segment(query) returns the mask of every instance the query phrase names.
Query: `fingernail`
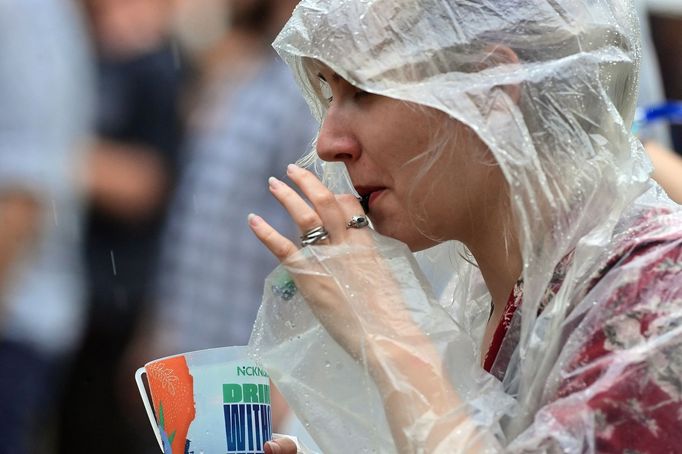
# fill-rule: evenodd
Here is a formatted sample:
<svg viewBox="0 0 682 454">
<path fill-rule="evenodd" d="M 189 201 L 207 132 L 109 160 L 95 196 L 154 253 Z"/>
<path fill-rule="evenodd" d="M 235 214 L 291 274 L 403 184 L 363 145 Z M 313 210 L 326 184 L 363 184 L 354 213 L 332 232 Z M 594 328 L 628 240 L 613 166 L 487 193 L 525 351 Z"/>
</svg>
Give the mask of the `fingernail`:
<svg viewBox="0 0 682 454">
<path fill-rule="evenodd" d="M 296 171 L 301 169 L 300 168 L 300 167 L 295 164 L 289 164 L 287 167 L 287 173 L 291 173 Z"/>
<path fill-rule="evenodd" d="M 264 444 L 264 453 L 267 454 L 274 454 L 275 450 L 274 445 L 274 443 L 269 441 Z"/>
<path fill-rule="evenodd" d="M 277 188 L 282 184 L 280 180 L 279 180 L 273 176 L 270 176 L 268 180 L 269 186 L 272 188 Z"/>
<path fill-rule="evenodd" d="M 258 216 L 252 213 L 251 213 L 247 216 L 247 220 L 250 225 L 254 226 L 258 224 L 258 223 L 263 219 Z"/>
</svg>

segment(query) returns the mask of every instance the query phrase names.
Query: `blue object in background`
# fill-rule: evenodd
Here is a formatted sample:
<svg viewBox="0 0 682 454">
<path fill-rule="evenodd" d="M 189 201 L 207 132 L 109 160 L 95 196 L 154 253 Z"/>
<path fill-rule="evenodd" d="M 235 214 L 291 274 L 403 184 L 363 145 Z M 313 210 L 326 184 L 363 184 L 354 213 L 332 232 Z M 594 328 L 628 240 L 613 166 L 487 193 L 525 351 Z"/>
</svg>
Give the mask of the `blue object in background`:
<svg viewBox="0 0 682 454">
<path fill-rule="evenodd" d="M 682 101 L 672 101 L 661 104 L 638 109 L 636 113 L 633 125 L 633 131 L 636 133 L 642 128 L 652 123 L 660 121 L 666 121 L 671 124 L 682 124 Z"/>
<path fill-rule="evenodd" d="M 680 154 L 682 154 L 682 101 L 669 101 L 664 103 L 642 108 L 638 108 L 635 117 L 632 128 L 634 134 L 638 134 L 643 129 L 652 124 L 662 122 L 666 122 L 671 125 L 671 130 L 673 141 L 673 148 Z"/>
</svg>

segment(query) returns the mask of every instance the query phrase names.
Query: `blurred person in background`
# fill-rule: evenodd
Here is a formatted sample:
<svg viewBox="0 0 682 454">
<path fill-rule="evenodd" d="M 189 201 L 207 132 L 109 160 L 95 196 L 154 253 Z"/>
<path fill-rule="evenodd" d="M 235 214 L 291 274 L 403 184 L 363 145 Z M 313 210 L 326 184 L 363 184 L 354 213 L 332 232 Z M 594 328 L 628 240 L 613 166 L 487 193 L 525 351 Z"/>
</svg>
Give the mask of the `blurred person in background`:
<svg viewBox="0 0 682 454">
<path fill-rule="evenodd" d="M 262 278 L 274 261 L 266 254 L 262 254 L 239 215 L 246 212 L 247 202 L 257 203 L 273 213 L 280 211 L 268 198 L 266 189 L 255 183 L 257 177 L 279 171 L 281 165 L 297 160 L 310 145 L 315 131 L 314 123 L 293 80 L 270 46 L 274 34 L 287 18 L 297 1 L 265 0 L 230 0 L 229 5 L 229 26 L 224 37 L 200 57 L 198 83 L 195 99 L 189 116 L 183 156 L 187 158 L 171 208 L 164 236 L 156 297 L 155 331 L 157 355 L 247 342 L 262 293 Z M 280 215 L 284 229 L 292 227 Z"/>
<path fill-rule="evenodd" d="M 24 0 L 20 1 L 0 1 L 0 173 L 0 366 L 0 453 L 22 454 L 36 452 L 48 433 L 56 399 L 61 391 L 61 378 L 80 337 L 83 317 L 81 268 L 79 259 L 80 211 L 76 173 L 89 126 L 91 77 L 84 30 L 75 5 L 65 0 Z"/>
<path fill-rule="evenodd" d="M 266 189 L 253 182 L 257 177 L 279 171 L 281 164 L 290 163 L 301 157 L 312 141 L 316 127 L 293 80 L 270 46 L 274 34 L 288 17 L 297 1 L 265 0 L 231 0 L 229 4 L 229 27 L 224 37 L 202 56 L 195 104 L 190 114 L 184 153 L 187 159 L 165 230 L 160 270 L 156 327 L 161 353 L 175 353 L 180 351 L 247 343 L 262 293 L 262 278 L 273 263 L 272 259 L 258 250 L 258 244 L 250 238 L 248 228 L 238 216 L 246 212 L 247 202 L 256 203 L 273 212 L 280 211 L 268 199 Z M 281 215 L 283 229 L 292 228 Z"/>
<path fill-rule="evenodd" d="M 179 101 L 184 69 L 169 39 L 173 5 L 166 0 L 82 0 L 90 22 L 98 59 L 97 137 L 89 152 L 84 181 L 88 204 L 83 254 L 87 268 L 88 319 L 84 341 L 73 368 L 61 410 L 60 451 L 66 453 L 132 453 L 140 450 L 129 422 L 132 416 L 124 405 L 119 384 L 119 377 L 131 378 L 134 371 L 121 370 L 124 353 L 148 300 L 148 284 L 153 273 L 159 233 L 174 178 L 181 133 Z"/>
<path fill-rule="evenodd" d="M 227 2 L 229 21 L 224 36 L 200 56 L 199 77 L 194 106 L 189 116 L 184 153 L 187 159 L 171 209 L 164 237 L 159 273 L 159 284 L 151 338 L 141 338 L 147 355 L 142 362 L 164 355 L 219 346 L 246 344 L 262 297 L 264 278 L 276 263 L 251 235 L 244 219 L 253 205 L 269 214 L 279 227 L 293 234 L 294 227 L 261 183 L 268 176 L 281 173 L 286 164 L 296 161 L 309 148 L 316 129 L 315 123 L 297 89 L 293 78 L 270 45 L 277 31 L 290 15 L 297 0 L 236 0 Z M 273 414 L 275 428 L 285 416 Z"/>
<path fill-rule="evenodd" d="M 642 127 L 637 133 L 643 144 L 654 166 L 653 177 L 676 203 L 682 203 L 682 158 L 672 148 L 672 142 L 669 127 L 664 121 Z M 636 0 L 635 4 L 640 20 L 642 44 L 642 58 L 640 70 L 640 94 L 638 100 L 638 108 L 646 108 L 655 106 L 665 102 L 665 96 L 662 83 L 659 63 L 651 36 L 648 17 L 647 0 Z"/>
</svg>

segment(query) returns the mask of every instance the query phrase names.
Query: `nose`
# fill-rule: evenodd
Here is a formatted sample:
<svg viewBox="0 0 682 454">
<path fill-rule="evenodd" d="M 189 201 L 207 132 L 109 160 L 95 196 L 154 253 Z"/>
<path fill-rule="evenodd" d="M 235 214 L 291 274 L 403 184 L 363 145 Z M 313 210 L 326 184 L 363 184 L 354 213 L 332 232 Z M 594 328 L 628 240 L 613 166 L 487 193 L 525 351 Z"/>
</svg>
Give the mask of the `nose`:
<svg viewBox="0 0 682 454">
<path fill-rule="evenodd" d="M 320 158 L 325 161 L 337 161 L 348 162 L 357 160 L 361 152 L 361 146 L 353 131 L 351 119 L 347 117 L 344 113 L 332 106 L 328 111 L 323 121 L 317 140 L 317 153 Z"/>
</svg>

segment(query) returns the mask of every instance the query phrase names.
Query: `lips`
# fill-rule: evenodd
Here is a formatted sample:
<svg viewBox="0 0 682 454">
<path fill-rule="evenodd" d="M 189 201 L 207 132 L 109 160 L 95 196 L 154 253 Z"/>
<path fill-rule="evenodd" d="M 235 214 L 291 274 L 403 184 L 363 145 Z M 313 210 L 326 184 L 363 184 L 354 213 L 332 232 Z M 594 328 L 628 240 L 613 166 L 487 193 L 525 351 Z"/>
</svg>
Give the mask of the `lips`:
<svg viewBox="0 0 682 454">
<path fill-rule="evenodd" d="M 378 191 L 374 191 L 369 194 L 369 205 L 372 205 L 375 201 L 383 192 L 383 190 L 376 190 Z"/>
</svg>

